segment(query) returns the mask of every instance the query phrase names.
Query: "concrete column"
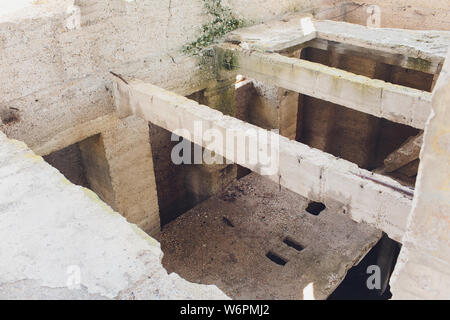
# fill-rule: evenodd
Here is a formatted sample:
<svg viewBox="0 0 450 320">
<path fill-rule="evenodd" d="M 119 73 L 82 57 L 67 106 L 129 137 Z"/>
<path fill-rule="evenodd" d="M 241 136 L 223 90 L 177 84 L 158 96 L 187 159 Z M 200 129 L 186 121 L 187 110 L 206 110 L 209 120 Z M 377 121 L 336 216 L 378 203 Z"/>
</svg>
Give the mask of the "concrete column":
<svg viewBox="0 0 450 320">
<path fill-rule="evenodd" d="M 403 247 L 393 277 L 391 285 L 394 299 L 449 299 L 450 277 L 450 151 L 450 56 L 449 54 L 436 87 L 433 98 L 433 111 L 425 131 L 420 164 L 412 212 L 408 220 L 408 228 L 403 240 Z"/>
<path fill-rule="evenodd" d="M 160 229 L 160 222 L 152 155 L 149 140 L 149 131 L 147 122 L 134 116 L 117 121 L 115 125 L 98 135 L 85 140 L 79 144 L 86 169 L 86 177 L 93 191 L 97 193 L 103 200 L 120 213 L 131 223 L 136 224 L 151 235 L 157 234 Z"/>
<path fill-rule="evenodd" d="M 299 105 L 299 93 L 298 93 L 280 88 L 278 90 L 278 103 L 279 125 L 279 131 L 280 135 L 284 136 L 292 140 L 296 140 L 298 119 Z"/>
<path fill-rule="evenodd" d="M 292 140 L 295 140 L 297 136 L 297 130 L 299 114 L 299 99 L 300 95 L 299 93 L 281 88 L 279 88 L 278 91 L 277 108 L 278 106 L 279 131 L 280 135 L 284 136 Z M 301 49 L 284 55 L 291 57 L 300 58 L 302 50 Z"/>
<path fill-rule="evenodd" d="M 215 164 L 209 165 L 204 163 L 200 165 L 190 165 L 186 166 L 185 186 L 188 193 L 195 203 L 203 201 L 225 189 L 228 185 L 237 179 L 237 165 L 233 164 Z M 198 102 L 206 105 L 213 109 L 221 111 L 224 115 L 236 116 L 236 92 L 234 79 L 217 80 L 203 91 L 203 95 Z"/>
</svg>

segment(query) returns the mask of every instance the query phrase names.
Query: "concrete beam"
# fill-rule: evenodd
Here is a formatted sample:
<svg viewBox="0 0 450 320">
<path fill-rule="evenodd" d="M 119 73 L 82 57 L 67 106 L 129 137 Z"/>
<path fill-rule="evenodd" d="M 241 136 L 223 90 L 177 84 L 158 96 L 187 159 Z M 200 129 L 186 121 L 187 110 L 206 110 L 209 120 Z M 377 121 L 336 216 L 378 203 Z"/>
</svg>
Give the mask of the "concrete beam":
<svg viewBox="0 0 450 320">
<path fill-rule="evenodd" d="M 432 74 L 439 74 L 442 68 L 443 59 L 434 59 L 434 61 L 422 60 L 399 53 L 391 52 L 387 52 L 379 49 L 367 48 L 366 47 L 343 43 L 325 39 L 316 38 L 303 44 L 302 47 L 305 48 L 309 47 L 329 51 L 333 51 L 339 54 L 346 55 L 356 56 L 370 59 L 387 64 Z"/>
<path fill-rule="evenodd" d="M 450 43 L 450 31 L 422 31 L 412 30 L 371 28 L 364 26 L 337 21 L 321 20 L 315 20 L 304 14 L 286 15 L 282 20 L 276 20 L 253 26 L 236 30 L 227 35 L 226 41 L 236 44 L 240 44 L 249 49 L 264 52 L 290 52 L 299 48 L 308 47 L 313 47 L 325 50 L 333 49 L 340 53 L 368 57 L 378 61 L 428 73 L 439 74 L 446 56 L 446 51 Z"/>
<path fill-rule="evenodd" d="M 385 172 L 392 172 L 418 159 L 423 143 L 423 133 L 420 133 L 419 135 L 411 137 L 399 148 L 387 156 L 384 162 L 384 166 Z"/>
<path fill-rule="evenodd" d="M 431 109 L 431 93 L 357 75 L 349 72 L 312 62 L 284 56 L 274 53 L 263 53 L 244 49 L 237 45 L 227 43 L 217 46 L 217 67 L 220 72 L 233 72 L 242 74 L 260 81 L 337 104 L 395 122 L 409 125 L 416 128 L 423 129 Z"/>
<path fill-rule="evenodd" d="M 235 157 L 229 158 L 230 146 L 225 143 L 220 147 L 213 150 L 217 154 L 263 175 L 267 172 L 261 165 L 250 163 L 249 159 L 257 158 L 262 154 L 264 158 L 278 157 L 278 165 L 269 178 L 304 197 L 316 201 L 321 201 L 338 212 L 349 215 L 355 221 L 364 221 L 386 232 L 392 238 L 400 242 L 405 231 L 407 218 L 411 209 L 412 191 L 389 178 L 374 174 L 359 168 L 354 164 L 297 142 L 239 120 L 188 99 L 152 85 L 135 80 L 126 83 L 115 77 L 114 82 L 114 94 L 117 111 L 120 117 L 126 117 L 133 114 L 168 130 L 174 132 L 191 141 L 206 148 L 209 144 L 202 135 L 196 134 L 195 125 L 200 123 L 204 129 L 215 129 L 225 137 L 227 133 L 231 133 L 236 137 L 254 141 L 259 134 L 267 134 L 271 141 L 254 152 L 248 145 L 232 147 Z M 278 154 L 269 152 L 274 145 Z M 244 160 L 238 158 L 243 154 L 247 155 Z"/>
<path fill-rule="evenodd" d="M 384 28 L 372 28 L 360 25 L 350 23 L 335 21 L 324 20 L 322 21 L 314 21 L 314 25 L 319 39 L 350 46 L 369 53 L 371 52 L 389 59 L 395 58 L 392 63 L 407 68 L 429 73 L 439 73 L 446 58 L 447 51 L 450 44 L 450 32 L 446 31 L 427 31 Z"/>
</svg>

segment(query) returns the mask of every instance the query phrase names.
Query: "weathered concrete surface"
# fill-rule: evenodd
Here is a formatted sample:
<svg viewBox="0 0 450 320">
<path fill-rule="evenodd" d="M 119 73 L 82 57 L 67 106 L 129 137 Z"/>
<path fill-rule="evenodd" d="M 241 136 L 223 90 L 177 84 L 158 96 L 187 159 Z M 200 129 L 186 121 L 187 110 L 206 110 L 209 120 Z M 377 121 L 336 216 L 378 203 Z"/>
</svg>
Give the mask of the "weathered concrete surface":
<svg viewBox="0 0 450 320">
<path fill-rule="evenodd" d="M 89 188 L 89 184 L 86 178 L 84 164 L 82 158 L 80 149 L 78 144 L 74 144 L 70 146 L 48 155 L 48 156 L 43 157 L 45 161 L 51 165 L 59 170 L 68 180 L 74 184 Z"/>
<path fill-rule="evenodd" d="M 206 13 L 201 0 L 188 1 L 178 0 L 138 0 L 134 1 L 118 0 L 63 0 L 25 1 L 0 2 L 0 63 L 2 70 L 0 77 L 0 128 L 7 136 L 26 142 L 38 155 L 46 155 L 100 134 L 102 139 L 114 135 L 128 138 L 124 132 L 118 129 L 121 125 L 114 113 L 111 91 L 110 71 L 122 74 L 126 78 L 138 77 L 185 95 L 205 89 L 214 77 L 213 70 L 201 64 L 201 59 L 190 57 L 182 53 L 183 46 L 198 38 L 201 32 L 201 26 L 211 18 Z M 120 174 L 111 178 L 113 182 L 103 183 L 104 188 L 97 183 L 97 191 L 113 208 L 120 204 L 119 211 L 126 214 L 146 229 L 152 228 L 140 223 L 146 214 L 156 208 L 147 206 L 153 197 L 151 192 L 145 195 L 125 186 L 129 186 L 135 181 L 126 181 L 126 175 L 120 173 L 133 169 L 129 168 L 123 170 L 102 165 L 105 181 L 108 174 Z M 246 0 L 244 7 L 241 0 L 233 0 L 228 3 L 236 15 L 248 22 L 264 21 L 275 18 L 289 11 L 313 9 L 310 0 L 282 0 L 275 2 L 268 0 Z M 138 157 L 139 152 L 126 155 L 121 152 L 138 151 L 125 148 L 114 154 L 124 158 Z M 313 4 L 332 6 L 338 1 L 322 0 Z M 113 193 L 113 186 L 118 179 L 120 186 Z M 130 197 L 120 192 L 129 190 L 134 194 Z M 137 206 L 145 209 L 136 217 Z M 112 163 L 117 163 L 122 159 L 107 158 Z M 223 96 L 211 94 L 211 98 L 218 98 L 219 102 Z M 141 137 L 149 130 L 144 129 L 137 134 Z M 160 144 L 165 148 L 171 141 Z M 149 172 L 141 168 L 135 172 Z M 167 200 L 175 203 L 175 196 Z M 152 150 L 160 155 L 160 150 Z M 156 226 L 155 218 L 152 226 Z"/>
<path fill-rule="evenodd" d="M 416 187 L 416 195 L 413 202 L 412 213 L 409 218 L 407 232 L 403 240 L 403 247 L 394 276 L 392 288 L 395 299 L 450 299 L 450 293 L 450 155 L 450 53 L 435 90 L 433 98 L 433 110 L 425 130 L 424 141 L 420 157 L 421 161 Z"/>
<path fill-rule="evenodd" d="M 35 147 L 35 152 L 40 155 L 45 155 L 63 149 L 65 145 L 79 144 L 81 149 L 83 163 L 90 189 L 94 191 L 104 201 L 127 218 L 129 222 L 134 223 L 153 236 L 160 230 L 159 212 L 156 193 L 154 167 L 149 137 L 149 128 L 145 121 L 130 118 L 125 121 L 118 119 L 114 113 L 78 125 L 62 132 L 46 142 Z"/>
<path fill-rule="evenodd" d="M 275 20 L 253 26 L 246 28 L 239 29 L 228 34 L 225 41 L 236 43 L 242 43 L 250 49 L 262 51 L 280 51 L 294 47 L 316 38 L 317 34 L 312 17 L 308 15 L 296 15 L 294 16 L 286 17 L 281 20 Z"/>
<path fill-rule="evenodd" d="M 431 93 L 394 84 L 353 74 L 342 70 L 303 60 L 283 56 L 276 53 L 265 53 L 246 50 L 239 46 L 227 43 L 218 46 L 219 56 L 223 59 L 232 59 L 234 72 L 239 73 L 257 80 L 347 107 L 356 110 L 396 122 L 409 125 L 416 128 L 423 129 L 431 109 Z M 218 59 L 219 69 L 224 67 L 224 60 Z"/>
<path fill-rule="evenodd" d="M 387 172 L 392 172 L 418 159 L 423 142 L 423 132 L 417 136 L 412 137 L 405 142 L 401 147 L 389 155 L 384 161 L 384 170 Z"/>
<path fill-rule="evenodd" d="M 151 235 L 155 235 L 160 229 L 160 221 L 153 161 L 149 138 L 149 130 L 147 121 L 133 117 L 131 117 L 117 122 L 117 126 L 105 131 L 101 134 L 102 141 L 104 148 L 105 162 L 104 166 L 108 168 L 112 191 L 114 195 L 113 208 L 125 216 L 130 223 L 136 224 L 145 231 Z"/>
<path fill-rule="evenodd" d="M 396 64 L 409 69 L 416 69 L 426 72 L 430 70 L 435 70 L 442 65 L 450 45 L 450 32 L 446 31 L 418 31 L 397 29 L 379 28 L 370 28 L 349 23 L 334 21 L 315 21 L 314 25 L 316 29 L 318 38 L 347 44 L 366 49 L 370 49 L 376 52 L 383 52 L 392 54 L 398 57 Z"/>
<path fill-rule="evenodd" d="M 24 143 L 8 139 L 0 132 L 0 271 L 0 299 L 200 299 L 227 298 L 224 294 L 214 286 L 202 286 L 189 283 L 174 274 L 168 275 L 161 263 L 162 253 L 158 243 L 134 225 L 127 223 L 124 218 L 105 204 L 90 190 L 71 184 L 59 172 L 33 153 Z M 68 284 L 75 285 L 79 283 L 79 289 L 69 289 Z"/>
<path fill-rule="evenodd" d="M 310 14 L 319 19 L 325 19 L 332 18 L 339 15 L 341 13 L 344 0 L 281 0 L 277 2 L 264 0 L 225 0 L 224 2 L 228 4 L 238 16 L 248 19 L 257 23 L 277 19 L 287 13 L 293 13 Z"/>
<path fill-rule="evenodd" d="M 346 22 L 355 23 L 366 25 L 370 15 L 368 11 L 371 5 L 375 5 L 379 7 L 380 19 L 380 26 L 384 28 L 397 28 L 427 30 L 450 30 L 450 21 L 448 17 L 450 13 L 450 9 L 447 0 L 372 0 L 368 1 L 364 0 L 354 0 L 351 2 L 346 2 L 343 6 L 343 12 L 342 17 Z"/>
<path fill-rule="evenodd" d="M 0 127 L 9 137 L 24 141 L 34 150 L 74 127 L 89 123 L 114 111 L 110 90 L 109 70 L 126 76 L 142 78 L 183 95 L 187 95 L 204 88 L 213 76 L 209 69 L 200 67 L 198 59 L 184 55 L 182 51 L 183 46 L 199 37 L 202 24 L 207 22 L 209 18 L 205 13 L 202 0 L 138 0 L 134 1 L 118 0 L 49 0 L 45 1 L 22 1 L 15 4 L 17 10 L 7 10 L 3 0 L 0 6 L 0 63 L 2 67 L 0 78 L 0 108 L 17 108 L 20 121 L 6 125 L 0 123 Z M 230 4 L 235 14 L 248 21 L 264 21 L 275 18 L 289 11 L 309 9 L 313 6 L 310 0 L 244 0 L 231 0 Z M 330 4 L 335 1 L 321 0 L 313 5 Z"/>
<path fill-rule="evenodd" d="M 163 265 L 168 269 L 195 283 L 215 284 L 228 295 L 234 299 L 303 299 L 303 289 L 313 282 L 314 299 L 326 299 L 341 282 L 350 268 L 357 264 L 381 237 L 381 232 L 363 223 L 357 224 L 347 216 L 340 215 L 330 209 L 326 209 L 316 216 L 307 213 L 308 200 L 255 173 L 252 173 L 231 185 L 226 191 L 200 204 L 176 220 L 164 227 L 158 239 L 164 252 Z M 285 266 L 277 265 L 265 256 L 270 250 L 287 261 Z M 286 237 L 305 248 L 300 252 L 284 243 Z"/>
<path fill-rule="evenodd" d="M 218 155 L 261 174 L 271 170 L 269 178 L 295 192 L 312 200 L 323 202 L 337 211 L 347 213 L 357 222 L 364 221 L 384 231 L 393 239 L 400 241 L 406 228 L 406 222 L 411 206 L 412 190 L 403 187 L 391 179 L 361 169 L 356 165 L 289 139 L 229 116 L 225 116 L 220 112 L 186 98 L 139 80 L 129 80 L 128 85 L 119 79 L 115 79 L 114 88 L 117 111 L 120 116 L 125 117 L 133 114 L 179 135 L 207 149 L 209 142 L 201 135 L 195 134 L 195 125 L 201 123 L 203 130 L 213 129 L 224 137 L 231 133 L 239 140 L 250 141 L 243 144 L 233 144 L 216 145 L 213 151 Z M 271 147 L 259 146 L 260 151 L 251 148 L 252 144 L 256 143 L 259 135 L 267 136 Z M 263 166 L 259 162 L 252 163 L 249 159 L 260 159 L 262 154 L 264 159 L 272 159 L 271 165 L 278 166 L 273 168 Z"/>
<path fill-rule="evenodd" d="M 298 109 L 299 93 L 269 85 L 253 80 L 253 84 L 254 88 L 252 97 L 248 102 L 247 108 L 248 110 L 248 116 L 244 119 L 240 119 L 268 130 L 275 129 L 279 130 L 280 135 L 293 139 L 296 138 L 298 114 Z"/>
<path fill-rule="evenodd" d="M 247 117 L 239 119 L 258 126 L 265 129 L 272 129 L 279 130 L 279 134 L 290 139 L 296 139 L 297 135 L 299 116 L 299 93 L 263 83 L 252 79 L 248 79 L 253 83 L 252 98 L 247 101 Z M 300 51 L 289 52 L 289 56 L 300 57 Z"/>
<path fill-rule="evenodd" d="M 409 137 L 418 135 L 420 130 L 401 124 L 393 122 L 315 98 L 303 96 L 301 100 L 302 114 L 300 125 L 301 133 L 299 141 L 355 163 L 361 167 L 370 170 L 381 167 L 385 158 L 400 147 Z M 306 60 L 345 70 L 360 75 L 389 82 L 400 85 L 426 91 L 431 91 L 433 76 L 425 73 L 386 64 L 375 60 L 370 56 L 364 57 L 338 53 L 332 48 L 328 51 L 312 48 L 303 48 L 301 57 Z"/>
<path fill-rule="evenodd" d="M 237 30 L 227 35 L 226 41 L 234 43 L 240 43 L 244 48 L 266 52 L 273 52 L 288 51 L 299 47 L 312 46 L 320 48 L 332 46 L 336 49 L 345 50 L 352 50 L 352 53 L 376 57 L 384 62 L 424 72 L 439 73 L 446 55 L 450 42 L 450 32 L 444 31 L 419 31 L 383 28 L 372 28 L 338 21 L 324 20 L 315 20 L 311 17 L 299 14 L 290 14 L 281 19 Z"/>
</svg>

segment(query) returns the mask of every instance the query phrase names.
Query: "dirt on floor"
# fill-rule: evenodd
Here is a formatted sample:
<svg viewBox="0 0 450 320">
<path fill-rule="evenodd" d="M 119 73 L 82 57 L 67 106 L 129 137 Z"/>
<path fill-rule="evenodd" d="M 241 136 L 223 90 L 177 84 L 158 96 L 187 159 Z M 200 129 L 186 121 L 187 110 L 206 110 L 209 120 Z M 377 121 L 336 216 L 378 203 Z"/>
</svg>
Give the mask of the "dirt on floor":
<svg viewBox="0 0 450 320">
<path fill-rule="evenodd" d="M 326 299 L 344 279 L 348 270 L 359 262 L 381 237 L 382 232 L 362 223 L 356 223 L 346 216 L 332 212 L 328 209 L 319 212 L 322 208 L 320 204 L 309 204 L 308 200 L 256 174 L 253 173 L 234 183 L 223 193 L 203 202 L 164 227 L 158 238 L 164 253 L 163 264 L 169 273 L 174 272 L 191 282 L 216 285 L 233 299 L 303 299 L 305 287 L 313 288 L 314 299 Z"/>
</svg>

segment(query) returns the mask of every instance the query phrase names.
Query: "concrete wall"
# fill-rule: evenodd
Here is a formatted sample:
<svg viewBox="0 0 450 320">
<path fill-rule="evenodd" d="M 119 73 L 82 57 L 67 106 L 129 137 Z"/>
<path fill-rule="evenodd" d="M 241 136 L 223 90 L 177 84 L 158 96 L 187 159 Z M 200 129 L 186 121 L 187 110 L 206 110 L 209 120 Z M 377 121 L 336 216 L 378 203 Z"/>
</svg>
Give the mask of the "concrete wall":
<svg viewBox="0 0 450 320">
<path fill-rule="evenodd" d="M 78 144 L 74 144 L 69 146 L 58 151 L 52 153 L 44 157 L 44 160 L 51 165 L 59 170 L 67 179 L 73 183 L 84 187 L 89 188 L 89 183 L 86 178 L 85 171 L 80 149 Z"/>
<path fill-rule="evenodd" d="M 182 46 L 199 37 L 201 24 L 208 21 L 200 0 L 141 0 L 135 1 L 115 0 L 109 1 L 77 0 L 53 1 L 37 5 L 31 5 L 7 15 L 0 15 L 0 62 L 2 66 L 0 108 L 17 108 L 20 120 L 10 125 L 2 124 L 0 128 L 9 136 L 24 141 L 33 148 L 72 126 L 89 121 L 112 111 L 108 72 L 112 70 L 125 76 L 140 78 L 185 95 L 195 92 L 204 85 L 209 76 L 201 72 L 197 59 L 188 57 L 181 53 Z M 304 9 L 313 5 L 309 0 L 283 0 L 275 2 L 267 0 L 235 1 L 229 1 L 239 16 L 249 21 L 272 19 L 288 11 Z M 316 7 L 328 1 L 314 1 Z M 79 18 L 80 24 L 73 24 Z M 74 3 L 77 7 L 69 7 Z"/>
<path fill-rule="evenodd" d="M 379 6 L 381 15 L 381 27 L 388 28 L 396 28 L 426 30 L 450 30 L 450 8 L 448 0 L 372 0 L 366 1 L 358 0 L 348 1 L 345 7 L 343 20 L 352 23 L 366 25 L 370 15 L 367 11 L 371 5 L 375 5 Z"/>
<path fill-rule="evenodd" d="M 409 218 L 408 228 L 403 240 L 403 248 L 393 277 L 392 291 L 395 299 L 450 299 L 450 207 L 449 203 L 450 193 L 450 59 L 449 55 L 437 85 L 433 100 L 433 113 L 430 117 L 424 136 L 424 144 L 421 151 L 421 162 L 419 170 L 416 193 L 413 203 L 412 213 Z"/>
<path fill-rule="evenodd" d="M 182 54 L 183 46 L 199 37 L 202 24 L 209 21 L 201 0 L 113 0 L 109 1 L 93 0 L 38 1 L 26 1 L 18 3 L 13 7 L 0 4 L 0 63 L 2 70 L 0 77 L 0 129 L 8 136 L 25 142 L 40 155 L 46 155 L 82 141 L 84 163 L 93 168 L 85 168 L 90 187 L 113 207 L 122 213 L 133 223 L 137 223 L 147 231 L 159 229 L 159 220 L 155 216 L 158 206 L 155 196 L 155 180 L 147 126 L 121 123 L 115 118 L 111 96 L 110 70 L 127 78 L 138 77 L 185 95 L 207 88 L 213 76 L 211 69 L 203 68 L 199 59 Z M 287 12 L 312 10 L 325 4 L 331 14 L 335 1 L 283 0 L 275 2 L 267 0 L 233 1 L 226 2 L 239 17 L 250 23 L 272 19 Z M 158 191 L 166 198 L 165 203 L 175 203 L 178 199 L 162 184 Z M 171 145 L 169 139 L 160 135 L 152 147 L 164 149 Z M 158 172 L 163 172 L 165 167 L 156 157 L 154 162 Z M 220 109 L 221 105 L 215 99 L 214 89 L 208 100 Z M 176 193 L 189 195 L 184 182 Z M 215 174 L 223 174 L 223 168 L 217 168 Z M 162 154 L 165 150 L 153 150 L 156 155 Z M 144 184 L 133 187 L 138 179 Z M 137 161 L 132 166 L 126 161 Z M 225 170 L 234 175 L 235 170 Z M 136 135 L 136 140 L 129 135 Z"/>
</svg>

